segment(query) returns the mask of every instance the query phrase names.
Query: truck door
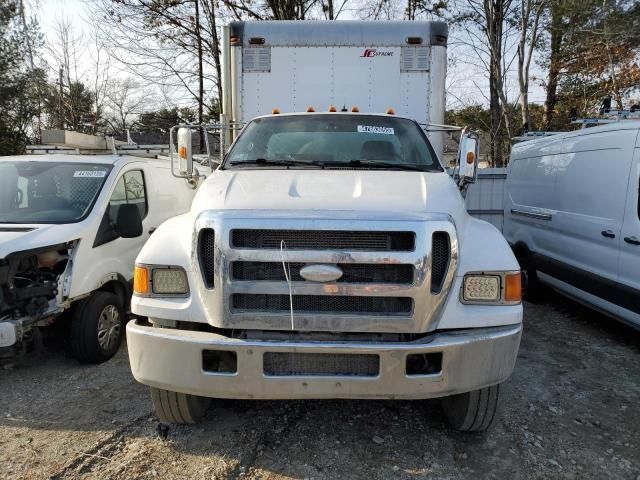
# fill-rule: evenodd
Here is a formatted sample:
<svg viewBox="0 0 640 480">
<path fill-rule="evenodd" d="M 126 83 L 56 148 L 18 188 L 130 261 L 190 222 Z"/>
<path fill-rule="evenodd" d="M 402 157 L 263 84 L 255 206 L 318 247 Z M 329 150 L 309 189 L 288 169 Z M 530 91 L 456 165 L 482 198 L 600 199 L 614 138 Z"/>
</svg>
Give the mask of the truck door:
<svg viewBox="0 0 640 480">
<path fill-rule="evenodd" d="M 640 135 L 639 133 L 634 154 L 634 158 L 629 177 L 629 186 L 627 190 L 627 199 L 623 225 L 621 234 L 619 279 L 620 301 L 622 307 L 633 312 L 639 316 L 635 319 L 640 323 Z"/>
</svg>

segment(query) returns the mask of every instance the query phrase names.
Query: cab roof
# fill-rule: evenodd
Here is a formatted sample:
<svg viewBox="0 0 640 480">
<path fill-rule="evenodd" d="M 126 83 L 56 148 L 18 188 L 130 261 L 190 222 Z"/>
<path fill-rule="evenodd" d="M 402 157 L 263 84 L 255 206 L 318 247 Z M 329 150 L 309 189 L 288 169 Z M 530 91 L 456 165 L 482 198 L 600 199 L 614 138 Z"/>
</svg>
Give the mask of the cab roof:
<svg viewBox="0 0 640 480">
<path fill-rule="evenodd" d="M 289 112 L 283 113 L 262 115 L 254 118 L 254 119 L 259 118 L 285 117 L 294 116 L 317 116 L 321 115 L 332 116 L 373 116 L 383 118 L 395 118 L 404 119 L 412 121 L 416 121 L 409 117 L 401 115 L 391 114 L 376 112 L 353 112 L 349 111 L 345 112 L 338 111 L 334 112 L 322 111 L 315 111 L 313 112 Z"/>
</svg>

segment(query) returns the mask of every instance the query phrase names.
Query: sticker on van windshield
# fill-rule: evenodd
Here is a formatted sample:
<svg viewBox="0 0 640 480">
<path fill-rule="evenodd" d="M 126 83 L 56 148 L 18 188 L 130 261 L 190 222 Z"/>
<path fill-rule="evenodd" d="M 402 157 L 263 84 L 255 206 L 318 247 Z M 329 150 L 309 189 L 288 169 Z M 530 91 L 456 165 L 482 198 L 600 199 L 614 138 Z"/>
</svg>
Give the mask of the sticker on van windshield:
<svg viewBox="0 0 640 480">
<path fill-rule="evenodd" d="M 390 127 L 374 126 L 362 125 L 358 125 L 357 128 L 358 133 L 374 133 L 381 134 L 394 135 L 394 128 Z"/>
<path fill-rule="evenodd" d="M 95 170 L 91 171 L 75 171 L 73 175 L 74 178 L 103 178 L 105 177 L 107 172 L 103 170 Z"/>
</svg>

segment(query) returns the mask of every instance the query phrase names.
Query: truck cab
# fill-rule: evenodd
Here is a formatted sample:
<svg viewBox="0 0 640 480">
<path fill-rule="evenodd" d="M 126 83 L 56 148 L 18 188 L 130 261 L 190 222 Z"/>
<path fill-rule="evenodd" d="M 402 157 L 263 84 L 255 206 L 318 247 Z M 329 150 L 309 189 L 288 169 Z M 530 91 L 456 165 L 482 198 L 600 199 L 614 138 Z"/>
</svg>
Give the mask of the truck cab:
<svg viewBox="0 0 640 480">
<path fill-rule="evenodd" d="M 518 263 L 500 232 L 492 225 L 468 216 L 456 183 L 445 171 L 426 134 L 414 119 L 392 115 L 346 112 L 263 115 L 249 122 L 238 136 L 220 167 L 200 186 L 189 212 L 163 223 L 137 257 L 132 311 L 141 318 L 126 325 L 133 376 L 150 387 L 157 415 L 167 422 L 190 423 L 202 416 L 211 398 L 282 399 L 304 398 L 417 399 L 445 397 L 444 408 L 454 428 L 467 431 L 485 430 L 493 421 L 500 383 L 507 379 L 515 364 L 522 328 L 521 281 Z"/>
<path fill-rule="evenodd" d="M 169 217 L 187 211 L 195 192 L 185 181 L 171 176 L 168 160 L 121 155 L 78 155 L 62 153 L 0 157 L 0 357 L 12 357 L 27 350 L 39 337 L 39 329 L 58 321 L 68 321 L 69 343 L 73 356 L 81 362 L 98 363 L 111 358 L 117 351 L 124 336 L 125 316 L 129 306 L 134 260 L 147 239 Z"/>
</svg>

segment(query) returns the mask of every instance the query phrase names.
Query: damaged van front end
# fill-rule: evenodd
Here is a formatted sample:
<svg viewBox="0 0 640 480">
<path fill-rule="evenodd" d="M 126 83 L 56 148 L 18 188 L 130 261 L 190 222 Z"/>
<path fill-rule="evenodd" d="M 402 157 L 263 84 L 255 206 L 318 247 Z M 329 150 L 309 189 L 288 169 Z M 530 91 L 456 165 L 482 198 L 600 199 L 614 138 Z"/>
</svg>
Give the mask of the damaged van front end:
<svg viewBox="0 0 640 480">
<path fill-rule="evenodd" d="M 68 305 L 67 297 L 70 284 L 73 253 L 77 242 L 71 241 L 54 245 L 10 253 L 0 260 L 0 348 L 10 355 L 23 351 L 34 338 L 37 327 L 49 325 Z M 4 356 L 0 351 L 0 356 Z"/>
</svg>

